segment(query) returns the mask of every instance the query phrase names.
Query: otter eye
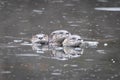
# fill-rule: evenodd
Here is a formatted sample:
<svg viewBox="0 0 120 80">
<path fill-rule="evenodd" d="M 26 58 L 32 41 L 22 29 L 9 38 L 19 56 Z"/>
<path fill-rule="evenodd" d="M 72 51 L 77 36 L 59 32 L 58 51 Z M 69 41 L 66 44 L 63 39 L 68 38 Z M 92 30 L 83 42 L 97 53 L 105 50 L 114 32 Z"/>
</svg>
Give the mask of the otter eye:
<svg viewBox="0 0 120 80">
<path fill-rule="evenodd" d="M 63 32 L 58 33 L 61 34 L 63 34 Z"/>
<path fill-rule="evenodd" d="M 77 39 L 80 40 L 82 39 Z"/>
<path fill-rule="evenodd" d="M 76 40 L 77 39 L 73 37 L 72 40 Z"/>
<path fill-rule="evenodd" d="M 70 33 L 65 33 L 68 34 Z"/>
</svg>

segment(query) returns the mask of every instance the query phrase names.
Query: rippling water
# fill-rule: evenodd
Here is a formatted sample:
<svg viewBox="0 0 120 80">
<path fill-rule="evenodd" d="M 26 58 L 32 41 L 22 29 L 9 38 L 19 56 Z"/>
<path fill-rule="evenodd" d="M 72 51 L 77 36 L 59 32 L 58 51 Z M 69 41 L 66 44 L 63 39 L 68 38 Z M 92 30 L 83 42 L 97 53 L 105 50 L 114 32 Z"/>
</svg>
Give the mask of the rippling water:
<svg viewBox="0 0 120 80">
<path fill-rule="evenodd" d="M 118 0 L 33 0 L 0 0 L 0 80 L 119 80 L 120 78 L 120 49 L 120 21 L 119 14 L 120 16 L 120 1 Z M 32 45 L 30 41 L 31 36 L 38 33 L 45 33 L 50 34 L 53 30 L 64 29 L 69 31 L 74 34 L 78 34 L 87 41 L 99 42 L 100 43 L 96 46 L 91 45 L 84 48 L 64 48 L 58 47 L 54 49 L 51 49 L 47 46 L 41 47 Z"/>
</svg>

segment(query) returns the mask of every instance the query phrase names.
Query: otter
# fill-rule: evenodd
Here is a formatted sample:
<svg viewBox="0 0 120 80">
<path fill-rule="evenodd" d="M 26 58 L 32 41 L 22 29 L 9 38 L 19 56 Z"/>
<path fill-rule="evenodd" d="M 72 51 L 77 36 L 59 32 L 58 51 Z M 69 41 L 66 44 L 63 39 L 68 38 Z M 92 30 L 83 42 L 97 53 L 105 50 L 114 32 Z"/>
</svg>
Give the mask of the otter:
<svg viewBox="0 0 120 80">
<path fill-rule="evenodd" d="M 92 47 L 90 46 L 95 47 L 100 43 L 113 42 L 114 42 L 120 39 L 115 38 L 117 39 L 85 39 L 85 37 L 83 42 L 83 39 L 78 35 L 71 35 L 71 33 L 69 31 L 65 30 L 56 30 L 54 31 L 48 36 L 49 35 L 45 34 L 40 33 L 42 34 L 37 34 L 32 37 L 32 39 L 22 38 L 22 40 L 29 40 L 33 43 L 31 44 L 36 44 L 34 43 L 41 45 L 42 47 L 45 43 L 46 44 L 49 46 L 55 46 L 53 47 L 59 46 L 63 46 L 64 48 L 64 46 L 79 47 L 77 46 L 82 47 Z M 11 38 L 15 38 L 16 40 L 16 37 L 9 37 Z M 6 37 L 6 38 L 10 38 L 8 37 L 10 36 Z"/>
<path fill-rule="evenodd" d="M 65 30 L 55 30 L 57 31 L 53 31 L 50 35 L 50 45 L 53 45 L 62 46 L 62 43 L 66 37 L 70 36 L 71 34 L 69 31 Z"/>
<path fill-rule="evenodd" d="M 68 37 L 63 41 L 62 45 L 63 43 L 63 46 L 68 46 L 75 47 L 79 47 L 82 42 L 83 42 L 82 38 L 78 35 L 72 35 Z"/>
<path fill-rule="evenodd" d="M 37 34 L 32 37 L 31 41 L 34 45 L 36 43 L 43 44 L 47 44 L 51 46 L 51 45 L 54 46 L 62 46 L 62 42 L 63 42 L 65 38 L 71 35 L 71 33 L 66 30 L 57 30 L 53 31 L 50 35 L 49 37 L 47 34 Z"/>
<path fill-rule="evenodd" d="M 34 45 L 34 43 L 44 44 L 48 44 L 48 35 L 46 34 L 44 34 L 40 33 L 42 34 L 37 34 L 33 36 L 32 37 L 31 41 Z"/>
</svg>

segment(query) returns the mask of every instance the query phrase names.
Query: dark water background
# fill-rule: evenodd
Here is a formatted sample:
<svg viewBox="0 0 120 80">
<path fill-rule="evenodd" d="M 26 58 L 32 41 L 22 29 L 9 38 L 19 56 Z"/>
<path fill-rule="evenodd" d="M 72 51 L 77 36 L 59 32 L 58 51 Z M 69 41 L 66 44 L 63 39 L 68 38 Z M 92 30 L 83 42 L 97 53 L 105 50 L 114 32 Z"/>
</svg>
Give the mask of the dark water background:
<svg viewBox="0 0 120 80">
<path fill-rule="evenodd" d="M 0 80 L 119 80 L 120 78 L 120 1 L 118 0 L 0 0 Z M 45 33 L 50 34 L 53 30 L 64 29 L 70 31 L 71 33 L 80 35 L 84 38 L 91 39 L 95 39 L 95 40 L 99 39 L 100 43 L 98 47 L 96 48 L 85 48 L 83 54 L 79 57 L 63 61 L 64 60 L 59 60 L 51 58 L 49 55 L 52 52 L 48 51 L 43 54 L 40 54 L 32 50 L 32 47 L 29 45 L 19 45 L 22 43 L 28 43 L 31 36 L 37 33 Z"/>
</svg>

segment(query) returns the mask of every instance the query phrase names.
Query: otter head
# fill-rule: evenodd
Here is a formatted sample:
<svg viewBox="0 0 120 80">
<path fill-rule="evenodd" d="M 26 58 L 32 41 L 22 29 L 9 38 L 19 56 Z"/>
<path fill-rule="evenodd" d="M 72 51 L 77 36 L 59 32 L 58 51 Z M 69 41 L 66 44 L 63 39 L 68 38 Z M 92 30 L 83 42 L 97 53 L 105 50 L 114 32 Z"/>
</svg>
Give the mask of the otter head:
<svg viewBox="0 0 120 80">
<path fill-rule="evenodd" d="M 66 37 L 70 36 L 71 34 L 71 33 L 65 30 L 55 30 L 57 31 L 53 31 L 51 34 L 52 41 L 55 42 L 62 43 Z"/>
<path fill-rule="evenodd" d="M 44 44 L 48 43 L 48 35 L 46 34 L 37 34 L 33 36 L 31 40 L 32 43 L 37 43 Z"/>
<path fill-rule="evenodd" d="M 67 46 L 76 47 L 80 46 L 80 45 L 82 42 L 83 41 L 79 35 L 72 35 L 68 37 L 63 41 L 62 45 L 63 43 L 63 46 Z"/>
</svg>

